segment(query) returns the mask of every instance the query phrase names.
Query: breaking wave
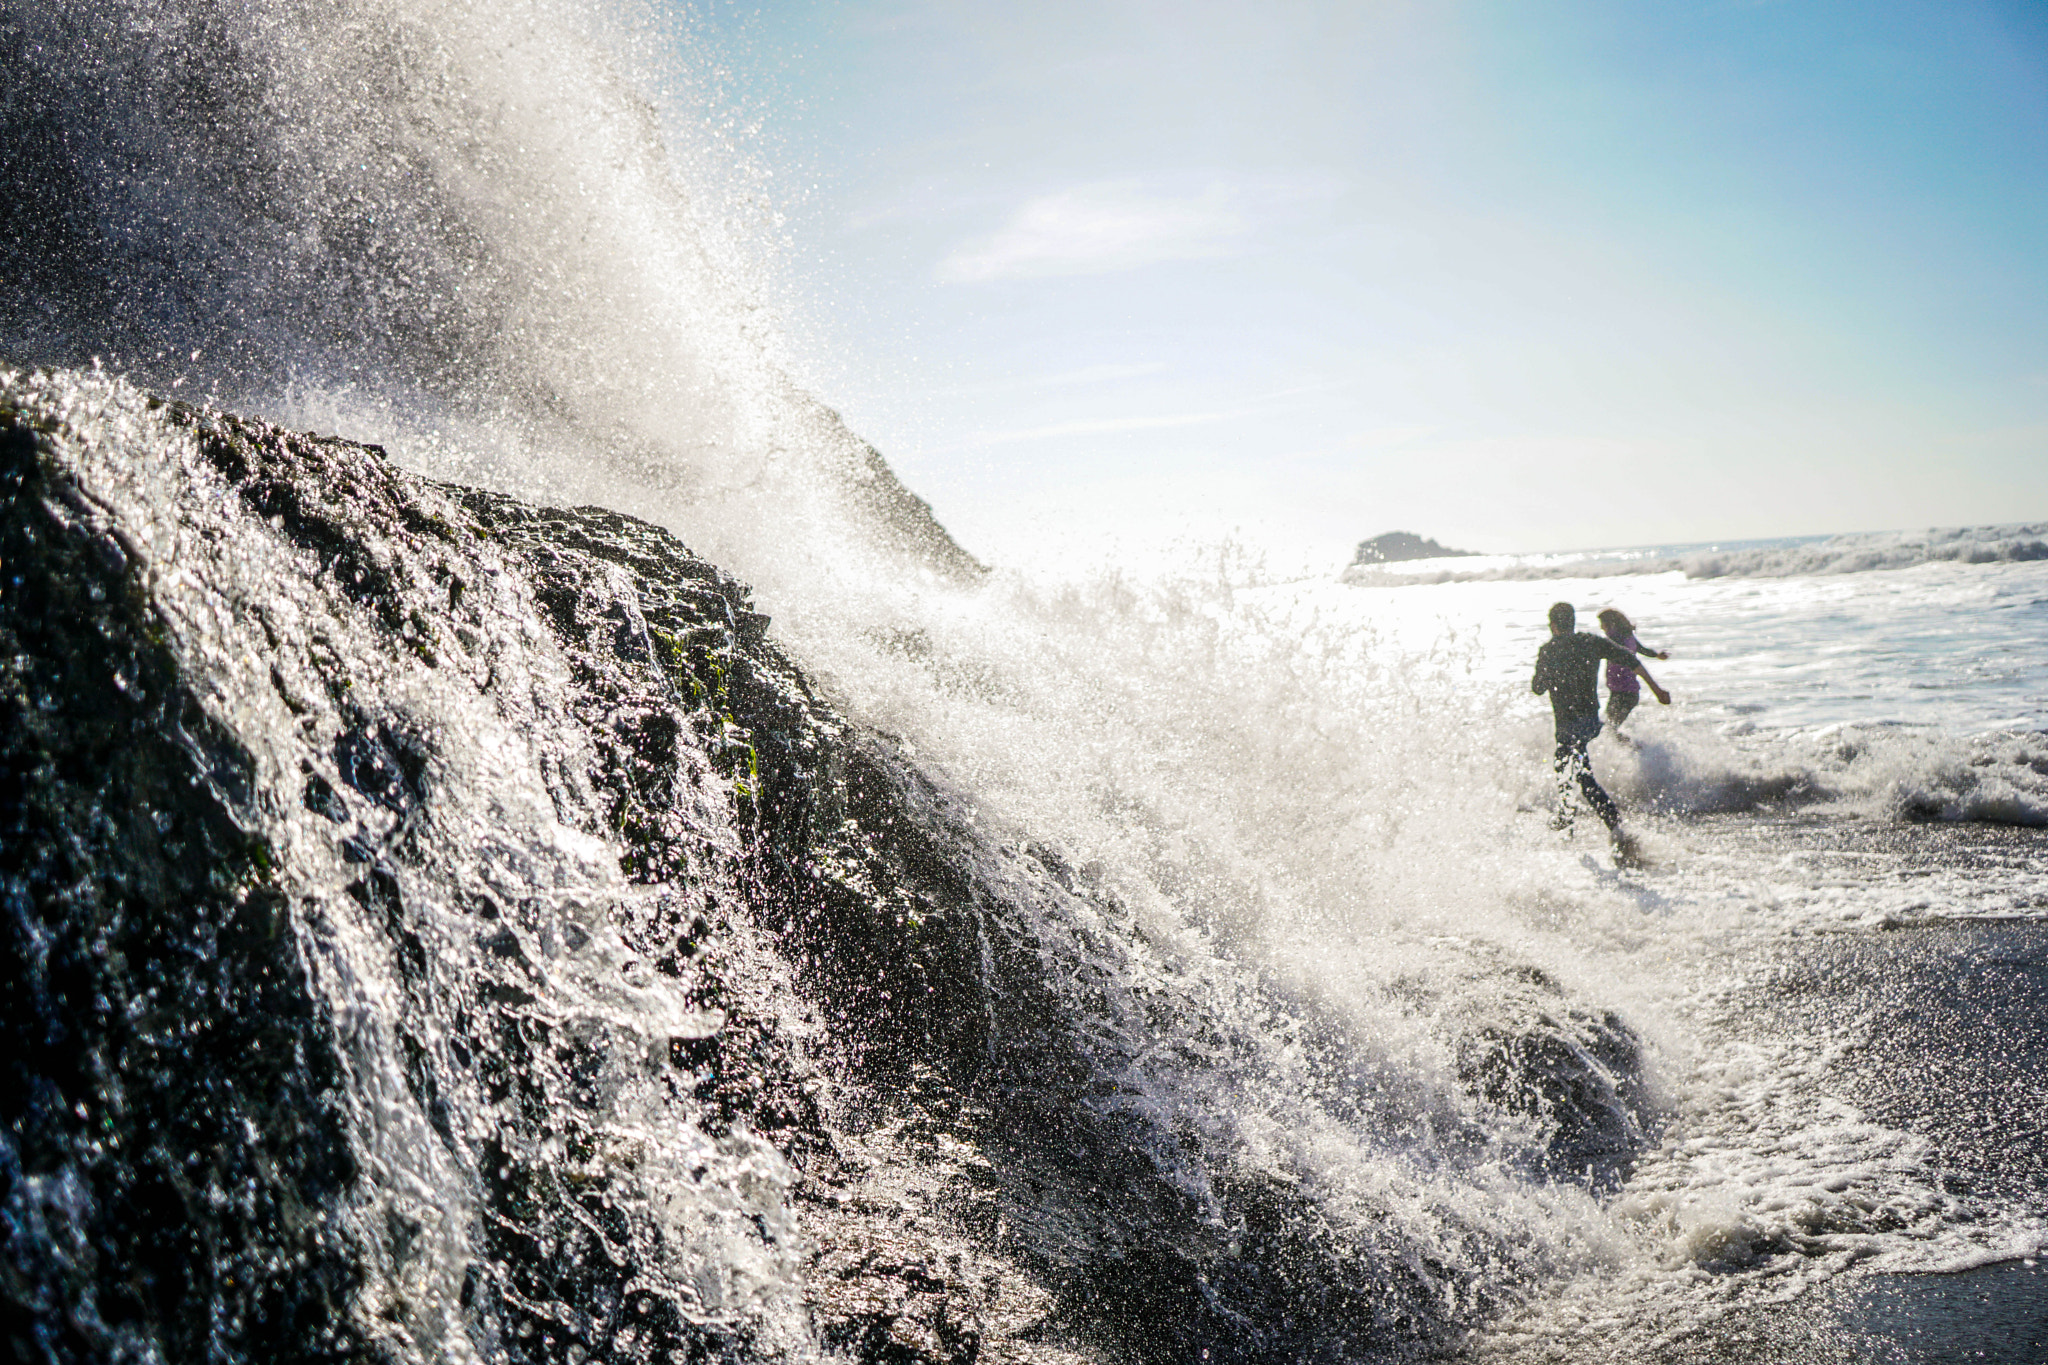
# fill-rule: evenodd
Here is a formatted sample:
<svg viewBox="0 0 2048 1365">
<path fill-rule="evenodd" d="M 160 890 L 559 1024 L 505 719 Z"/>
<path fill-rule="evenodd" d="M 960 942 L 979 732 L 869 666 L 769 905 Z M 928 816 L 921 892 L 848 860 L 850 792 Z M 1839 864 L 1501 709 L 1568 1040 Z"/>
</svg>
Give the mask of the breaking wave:
<svg viewBox="0 0 2048 1365">
<path fill-rule="evenodd" d="M 1521 580 L 1583 579 L 1678 573 L 1690 579 L 1761 578 L 1848 574 L 1909 568 L 1928 563 L 1995 564 L 2048 560 L 2048 523 L 1868 533 L 1718 545 L 1661 547 L 1512 557 L 1424 561 L 1392 566 L 1353 565 L 1343 572 L 1345 582 L 1382 586 Z"/>
<path fill-rule="evenodd" d="M 1606 747 L 1616 787 L 1646 807 L 1687 815 L 1826 809 L 1835 814 L 1888 821 L 1977 822 L 2025 827 L 2048 827 L 2048 732 L 2005 732 L 1958 738 L 1931 727 L 1852 725 L 1826 727 L 1814 733 L 1763 735 L 1741 722 L 1715 730 L 1700 726 L 1662 732 L 1626 748 Z"/>
</svg>

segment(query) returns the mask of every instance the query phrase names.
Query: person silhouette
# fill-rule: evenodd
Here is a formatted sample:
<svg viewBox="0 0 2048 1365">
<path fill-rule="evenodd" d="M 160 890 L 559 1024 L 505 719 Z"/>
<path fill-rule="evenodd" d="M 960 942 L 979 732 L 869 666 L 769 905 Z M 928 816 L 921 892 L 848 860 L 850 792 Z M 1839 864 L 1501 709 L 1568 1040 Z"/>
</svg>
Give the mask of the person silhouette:
<svg viewBox="0 0 2048 1365">
<path fill-rule="evenodd" d="M 1620 734 L 1620 726 L 1640 702 L 1641 688 L 1637 670 L 1622 666 L 1610 660 L 1604 668 L 1608 697 L 1605 713 L 1606 724 L 1623 743 L 1633 742 Z M 1611 607 L 1601 611 L 1597 618 L 1605 636 L 1631 653 L 1667 661 L 1670 654 L 1643 645 L 1636 639 L 1634 626 L 1620 610 Z"/>
<path fill-rule="evenodd" d="M 1560 785 L 1559 824 L 1568 823 L 1569 797 L 1574 784 L 1602 821 L 1618 849 L 1626 853 L 1631 848 L 1621 826 L 1618 807 L 1592 774 L 1586 746 L 1602 731 L 1596 686 L 1601 663 L 1622 667 L 1645 682 L 1661 704 L 1669 705 L 1671 695 L 1652 677 L 1634 653 L 1608 639 L 1575 630 L 1575 611 L 1571 603 L 1557 602 L 1548 611 L 1551 638 L 1539 648 L 1530 691 L 1549 697 L 1553 710 L 1556 744 L 1554 761 Z"/>
</svg>

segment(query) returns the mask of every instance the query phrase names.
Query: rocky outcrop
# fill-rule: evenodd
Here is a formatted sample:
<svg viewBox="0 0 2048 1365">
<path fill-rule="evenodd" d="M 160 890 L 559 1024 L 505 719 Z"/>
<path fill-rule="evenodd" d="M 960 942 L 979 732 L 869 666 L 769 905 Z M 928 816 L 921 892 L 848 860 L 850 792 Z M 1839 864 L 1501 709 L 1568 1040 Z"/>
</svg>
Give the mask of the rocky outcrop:
<svg viewBox="0 0 2048 1365">
<path fill-rule="evenodd" d="M 376 449 L 156 400 L 92 375 L 0 375 L 0 967 L 10 992 L 0 1116 L 5 1332 L 21 1360 L 763 1360 L 830 1350 L 866 1361 L 1400 1359 L 1441 1346 L 1500 1291 L 1402 1241 L 1397 1226 L 1326 1218 L 1309 1190 L 1239 1165 L 1149 1090 L 1147 1055 L 1213 1035 L 1203 997 L 1148 968 L 1129 911 L 1053 851 L 996 827 L 889 738 L 841 717 L 782 651 L 745 587 L 655 526 L 597 508 L 544 508 L 399 472 Z M 1621 1162 L 1642 1131 L 1628 1106 L 1633 1045 L 1616 1021 L 1570 1016 L 1561 1046 L 1474 1029 L 1468 1083 L 1565 1134 L 1571 1161 Z M 1342 1078 L 1342 1044 L 1302 1034 L 1301 1051 Z M 1299 1028 L 1276 1002 L 1262 1027 Z"/>
<path fill-rule="evenodd" d="M 1471 557 L 1477 552 L 1447 548 L 1432 540 L 1407 531 L 1393 531 L 1368 539 L 1358 545 L 1351 565 L 1356 566 L 1445 557 Z"/>
<path fill-rule="evenodd" d="M 1054 1298 L 1017 1258 L 913 1233 L 901 1193 L 869 1186 L 913 1164 L 935 1215 L 994 1184 L 895 1129 L 992 1053 L 984 937 L 962 874 L 900 837 L 907 766 L 833 717 L 772 643 L 744 588 L 653 526 L 599 510 L 547 510 L 406 477 L 366 448 L 155 401 L 99 380 L 12 381 L 0 403 L 0 644 L 0 831 L 10 1009 L 5 1094 L 6 1328 L 19 1359 L 330 1359 L 775 1357 L 810 1337 L 870 1359 L 971 1359 L 990 1341 L 1043 1326 Z M 527 742 L 510 782 L 469 746 Z M 793 1036 L 823 1025 L 839 1041 L 814 1047 Z"/>
</svg>

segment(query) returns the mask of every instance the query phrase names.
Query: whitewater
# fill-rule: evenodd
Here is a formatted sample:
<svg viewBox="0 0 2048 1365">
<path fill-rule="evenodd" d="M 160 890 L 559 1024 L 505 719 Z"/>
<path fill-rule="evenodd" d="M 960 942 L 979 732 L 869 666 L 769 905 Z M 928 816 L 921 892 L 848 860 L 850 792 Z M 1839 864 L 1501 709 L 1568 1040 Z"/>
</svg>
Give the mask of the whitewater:
<svg viewBox="0 0 2048 1365">
<path fill-rule="evenodd" d="M 980 564 L 827 406 L 798 385 L 774 315 L 763 167 L 737 154 L 706 63 L 658 13 L 546 3 L 8 4 L 0 7 L 5 66 L 4 396 L 140 522 L 227 495 L 170 481 L 224 409 L 377 445 L 407 472 L 560 508 L 594 505 L 646 519 L 729 573 L 734 635 L 760 621 L 823 698 L 927 783 L 906 809 L 1040 859 L 1060 888 L 977 866 L 1043 964 L 1046 1008 L 1087 1045 L 1090 1120 L 1128 1126 L 1145 1167 L 1245 1257 L 1284 1242 L 1368 1257 L 1395 1308 L 1372 1341 L 1312 1293 L 1213 1348 L 1220 1359 L 1418 1358 L 1529 1361 L 1890 1358 L 1949 1285 L 1982 1283 L 2020 1318 L 1965 1306 L 1946 1330 L 2023 1351 L 2042 1320 L 2048 1044 L 2035 1017 L 2048 939 L 2048 528 L 2037 525 L 1445 561 L 1290 578 L 1233 544 L 1139 571 Z M 707 1038 L 724 1026 L 685 995 L 635 977 L 610 937 L 669 891 L 622 891 L 631 850 L 542 733 L 565 728 L 572 666 L 517 588 L 497 585 L 481 633 L 524 656 L 536 709 L 510 720 L 429 673 L 389 670 L 390 705 L 471 746 L 428 815 L 371 812 L 379 841 L 430 832 L 460 875 L 533 882 L 531 944 L 598 942 L 551 985 L 617 1097 L 594 1143 L 627 1152 L 671 1261 L 642 1286 L 695 1323 L 748 1325 L 740 1358 L 899 1358 L 821 1336 L 805 1295 L 841 1226 L 796 1201 L 801 1157 L 624 1080 L 648 1037 Z M 487 1129 L 493 1101 L 436 1050 L 454 1120 L 419 1099 L 399 1037 L 458 1035 L 453 1005 L 391 1016 L 385 932 L 369 919 L 341 935 L 318 991 L 362 1041 L 343 1107 L 366 1186 L 336 1204 L 375 1254 L 337 1306 L 391 1360 L 638 1359 L 632 1333 L 543 1350 L 487 1322 L 475 1284 L 517 1278 L 489 1231 L 486 1148 L 432 1137 Z M 1549 718 L 1527 681 L 1549 603 L 1625 609 L 1675 697 L 1594 744 L 1594 766 L 1648 851 L 1644 866 L 1617 869 L 1591 822 L 1553 830 Z M 757 1000 L 818 1070 L 816 1103 L 847 1152 L 912 1142 L 804 1003 L 801 963 L 758 926 L 739 933 Z M 65 1170 L 32 1171 L 8 1148 L 9 1321 L 65 1312 L 36 1266 L 74 1263 L 57 1211 L 88 1199 Z M 202 602 L 186 648 L 219 671 L 218 716 L 274 740 L 282 773 L 303 714 L 268 697 L 250 619 Z M 1163 1358 L 1147 1324 L 1066 1334 L 987 1336 L 989 1359 Z M 258 526 L 177 543 L 254 601 L 281 552 Z M 356 874 L 311 800 L 264 817 L 331 890 Z M 737 768 L 706 778 L 706 848 L 736 847 Z M 1240 1222 L 1233 1181 L 1286 1192 L 1279 1232 Z M 342 655 L 380 646 L 337 607 L 304 607 Z M 1078 1146 L 1043 1158 L 1079 1187 L 1116 1181 Z M 985 1247 L 1049 1246 L 1070 1232 L 994 1221 Z M 946 1139 L 922 1147 L 935 1174 L 1002 1160 Z M 227 1321 L 207 1339 L 212 1358 L 251 1358 Z M 201 416 L 171 424 L 143 393 L 186 399 Z M 535 1147 L 572 1182 L 588 1149 Z M 25 1358 L 69 1358 L 30 1331 L 9 1327 Z M 448 946 L 450 972 L 511 971 Z M 142 1327 L 120 1358 L 168 1358 Z M 535 1090 L 565 1106 L 576 1086 L 543 1076 Z M 197 594 L 165 552 L 164 591 Z M 1142 1201 L 1101 1190 L 1104 1221 Z"/>
</svg>

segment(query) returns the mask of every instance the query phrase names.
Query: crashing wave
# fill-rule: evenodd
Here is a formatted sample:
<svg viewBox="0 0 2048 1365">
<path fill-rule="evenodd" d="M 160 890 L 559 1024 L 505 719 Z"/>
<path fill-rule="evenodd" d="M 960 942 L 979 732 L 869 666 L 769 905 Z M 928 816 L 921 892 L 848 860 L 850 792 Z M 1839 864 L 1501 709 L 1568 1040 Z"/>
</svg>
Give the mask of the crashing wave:
<svg viewBox="0 0 2048 1365">
<path fill-rule="evenodd" d="M 1976 823 L 2048 828 L 2048 732 L 2004 731 L 1958 738 L 1930 728 L 1875 724 L 1830 726 L 1812 733 L 1779 732 L 1763 743 L 1748 743 L 1750 727 L 1737 723 L 1717 738 L 1699 729 L 1642 740 L 1628 750 L 1609 750 L 1618 791 L 1638 805 L 1674 814 L 1707 815 L 1816 811 L 1886 822 Z"/>
<path fill-rule="evenodd" d="M 805 554 L 829 562 L 878 553 L 952 580 L 982 572 L 871 447 L 789 377 L 746 230 L 757 170 L 689 154 L 632 77 L 658 64 L 659 20 L 553 0 L 474 8 L 372 0 L 326 5 L 243 0 L 64 0 L 0 10 L 0 358 L 84 368 L 100 364 L 156 391 L 378 436 L 412 467 L 553 501 L 595 502 L 686 528 L 693 541 L 760 578 L 797 572 Z"/>
<path fill-rule="evenodd" d="M 1717 546 L 1692 546 L 1492 558 L 1481 566 L 1397 567 L 1354 565 L 1343 571 L 1342 581 L 1364 586 L 1398 586 L 1469 582 L 1600 578 L 1675 573 L 1694 579 L 1733 577 L 1773 578 L 1903 569 L 1929 563 L 1996 564 L 2048 560 L 2048 524 L 2027 523 L 1997 526 L 1936 529 L 1920 532 L 1862 533 Z"/>
</svg>

